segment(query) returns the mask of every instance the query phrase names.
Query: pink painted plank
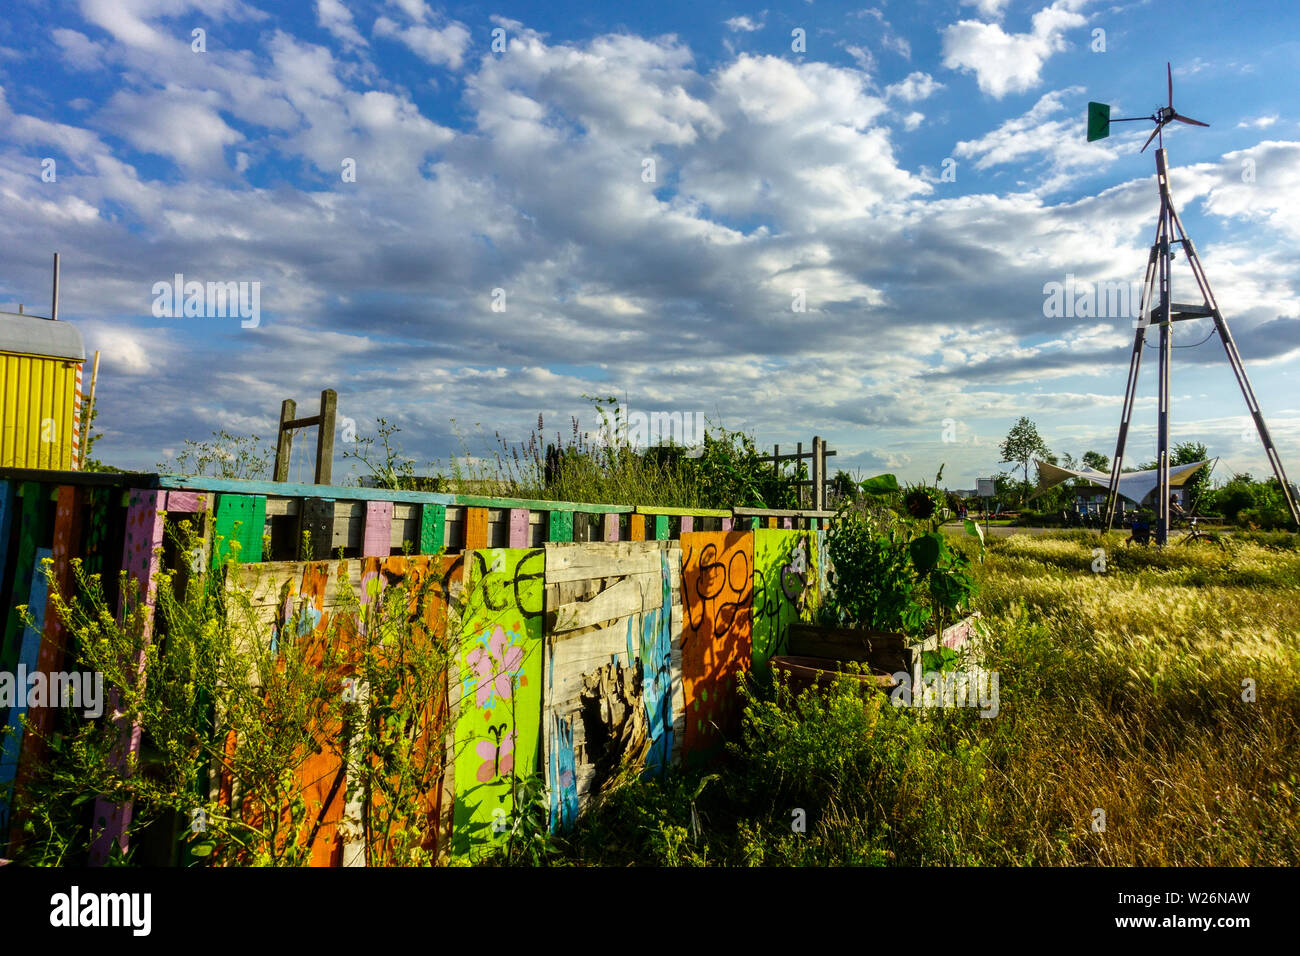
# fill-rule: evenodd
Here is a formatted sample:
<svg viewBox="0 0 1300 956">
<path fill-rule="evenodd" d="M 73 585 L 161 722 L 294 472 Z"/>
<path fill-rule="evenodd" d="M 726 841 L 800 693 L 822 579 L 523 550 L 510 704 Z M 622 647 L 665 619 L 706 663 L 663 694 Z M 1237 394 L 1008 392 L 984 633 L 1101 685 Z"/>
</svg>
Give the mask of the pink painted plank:
<svg viewBox="0 0 1300 956">
<path fill-rule="evenodd" d="M 680 533 L 691 533 L 694 529 L 694 517 L 689 515 L 683 515 L 680 520 Z"/>
<path fill-rule="evenodd" d="M 516 508 L 518 509 L 510 509 L 509 532 L 509 548 L 526 548 L 529 543 L 529 520 L 530 514 L 528 509 Z"/>
<path fill-rule="evenodd" d="M 793 529 L 793 520 L 791 516 L 787 516 L 782 519 L 782 527 L 786 529 Z"/>
<path fill-rule="evenodd" d="M 733 530 L 733 519 L 729 517 L 721 518 L 721 530 L 725 532 L 729 532 Z"/>
<path fill-rule="evenodd" d="M 393 513 L 393 501 L 367 501 L 363 536 L 362 557 L 389 556 L 391 552 L 391 528 Z"/>
<path fill-rule="evenodd" d="M 604 517 L 604 541 L 619 541 L 619 514 L 615 513 L 607 513 Z"/>
<path fill-rule="evenodd" d="M 138 585 L 137 604 L 144 607 L 143 636 L 146 644 L 151 638 L 156 590 L 156 576 L 159 569 L 164 525 L 163 512 L 166 501 L 166 492 L 132 489 L 129 493 L 123 553 L 122 568 Z M 90 855 L 91 865 L 102 865 L 107 862 L 111 845 L 115 842 L 125 851 L 127 847 L 126 833 L 132 816 L 132 803 L 114 804 L 100 797 L 96 802 L 92 826 L 95 836 Z M 142 727 L 119 711 L 119 696 L 115 692 L 108 703 L 122 739 L 114 758 L 117 766 L 124 766 L 131 755 L 140 754 Z M 143 649 L 136 663 L 138 675 L 143 678 L 144 656 Z M 127 613 L 125 592 L 120 598 L 123 614 Z"/>
<path fill-rule="evenodd" d="M 176 513 L 194 513 L 206 510 L 208 506 L 208 495 L 204 492 L 182 491 L 174 490 L 167 493 L 165 511 Z"/>
</svg>

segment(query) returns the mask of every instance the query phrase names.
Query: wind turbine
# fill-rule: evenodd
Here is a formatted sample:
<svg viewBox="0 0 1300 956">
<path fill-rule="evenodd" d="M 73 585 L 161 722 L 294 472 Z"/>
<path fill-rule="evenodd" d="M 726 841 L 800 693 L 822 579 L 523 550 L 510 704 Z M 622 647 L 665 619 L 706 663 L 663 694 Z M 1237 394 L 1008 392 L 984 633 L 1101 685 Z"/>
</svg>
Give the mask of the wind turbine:
<svg viewBox="0 0 1300 956">
<path fill-rule="evenodd" d="M 1169 474 L 1170 364 L 1173 322 L 1210 318 L 1220 338 L 1294 522 L 1300 526 L 1300 508 L 1268 429 L 1228 325 L 1217 304 L 1204 269 L 1174 207 L 1170 193 L 1166 152 L 1163 146 L 1163 129 L 1172 121 L 1207 128 L 1209 124 L 1181 115 L 1173 106 L 1171 65 L 1167 63 L 1168 104 L 1147 117 L 1111 119 L 1109 104 L 1088 103 L 1088 142 L 1108 137 L 1110 123 L 1148 120 L 1156 124 L 1140 153 L 1159 135 L 1160 142 L 1155 154 L 1161 204 L 1155 240 L 1149 255 L 1120 428 L 1110 479 L 1105 528 L 1110 529 L 1116 508 L 1125 445 L 1136 396 L 1139 371 L 1148 327 L 1154 323 L 1160 330 L 1160 356 L 1158 398 L 1158 544 L 1167 544 L 1171 516 Z M 1177 303 L 1172 300 L 1172 270 L 1175 245 L 1181 245 L 1202 297 L 1202 303 Z"/>
</svg>

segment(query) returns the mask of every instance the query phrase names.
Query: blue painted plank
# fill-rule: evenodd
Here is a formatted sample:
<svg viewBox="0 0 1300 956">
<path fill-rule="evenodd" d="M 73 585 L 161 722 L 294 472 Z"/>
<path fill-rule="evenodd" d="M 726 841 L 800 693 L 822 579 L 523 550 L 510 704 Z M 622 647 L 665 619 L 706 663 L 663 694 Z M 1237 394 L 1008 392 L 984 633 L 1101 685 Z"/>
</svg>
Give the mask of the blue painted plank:
<svg viewBox="0 0 1300 956">
<path fill-rule="evenodd" d="M 13 676 L 15 699 L 9 710 L 7 725 L 0 743 L 0 833 L 7 833 L 12 789 L 18 766 L 23 734 L 23 717 L 27 710 L 27 676 L 36 672 L 44 624 L 44 619 L 48 595 L 48 582 L 43 561 L 53 556 L 50 548 L 38 548 L 28 598 L 28 610 L 35 627 L 28 623 L 24 625 L 17 667 Z M 46 700 L 46 706 L 53 706 L 52 701 Z"/>
</svg>

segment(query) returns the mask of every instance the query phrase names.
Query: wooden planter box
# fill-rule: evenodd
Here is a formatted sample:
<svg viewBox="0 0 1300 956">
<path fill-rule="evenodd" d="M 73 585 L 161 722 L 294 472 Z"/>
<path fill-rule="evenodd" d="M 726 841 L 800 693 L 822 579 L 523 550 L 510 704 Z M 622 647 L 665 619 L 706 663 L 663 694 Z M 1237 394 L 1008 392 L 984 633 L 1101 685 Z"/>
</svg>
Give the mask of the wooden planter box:
<svg viewBox="0 0 1300 956">
<path fill-rule="evenodd" d="M 923 641 L 909 645 L 906 635 L 895 633 L 854 628 L 839 628 L 803 623 L 792 623 L 789 632 L 789 656 L 801 658 L 819 658 L 834 662 L 854 661 L 868 664 L 873 672 L 891 674 L 901 671 L 912 672 L 915 655 L 941 646 L 956 650 L 966 647 L 978 641 L 979 633 L 976 622 L 980 616 L 977 612 L 947 628 L 939 636 L 931 635 Z"/>
</svg>

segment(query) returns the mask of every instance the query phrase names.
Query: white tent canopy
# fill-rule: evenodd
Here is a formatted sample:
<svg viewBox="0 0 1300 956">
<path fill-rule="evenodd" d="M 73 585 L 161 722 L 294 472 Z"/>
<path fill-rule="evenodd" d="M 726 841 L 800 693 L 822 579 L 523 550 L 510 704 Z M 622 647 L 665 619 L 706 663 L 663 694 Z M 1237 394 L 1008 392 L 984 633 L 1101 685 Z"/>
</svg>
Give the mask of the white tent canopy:
<svg viewBox="0 0 1300 956">
<path fill-rule="evenodd" d="M 1072 478 L 1082 478 L 1096 485 L 1109 489 L 1111 475 L 1086 466 L 1081 469 L 1069 469 L 1035 460 L 1038 470 L 1038 484 L 1032 498 Z M 1140 504 L 1158 485 L 1158 468 L 1142 471 L 1122 473 L 1119 479 L 1118 495 Z M 1172 488 L 1180 488 L 1201 468 L 1218 459 L 1208 459 L 1202 461 L 1169 467 L 1169 483 Z"/>
</svg>

